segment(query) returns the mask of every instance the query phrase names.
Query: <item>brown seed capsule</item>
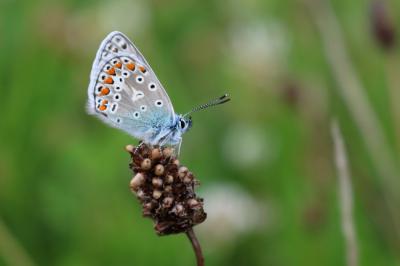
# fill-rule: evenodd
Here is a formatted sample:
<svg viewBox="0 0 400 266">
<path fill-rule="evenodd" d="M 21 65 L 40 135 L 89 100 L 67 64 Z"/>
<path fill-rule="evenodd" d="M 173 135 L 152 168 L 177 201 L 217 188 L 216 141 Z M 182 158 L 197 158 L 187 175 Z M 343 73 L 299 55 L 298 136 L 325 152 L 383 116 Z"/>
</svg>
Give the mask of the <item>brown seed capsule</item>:
<svg viewBox="0 0 400 266">
<path fill-rule="evenodd" d="M 131 179 L 130 184 L 131 189 L 135 191 L 143 184 L 145 179 L 143 174 L 142 173 L 138 173 Z"/>
<path fill-rule="evenodd" d="M 189 199 L 187 202 L 189 207 L 192 208 L 198 207 L 200 204 L 196 199 Z"/>
<path fill-rule="evenodd" d="M 173 149 L 169 147 L 166 147 L 165 149 L 164 147 L 163 154 L 166 158 L 172 157 L 171 156 L 173 153 Z"/>
<path fill-rule="evenodd" d="M 152 183 L 154 187 L 158 188 L 162 186 L 163 182 L 163 180 L 161 178 L 155 177 L 152 179 Z"/>
<path fill-rule="evenodd" d="M 135 147 L 132 145 L 127 145 L 125 148 L 126 151 L 132 153 L 134 152 Z"/>
<path fill-rule="evenodd" d="M 154 171 L 155 175 L 160 176 L 164 173 L 164 166 L 160 164 L 159 164 L 155 166 L 155 170 Z"/>
<path fill-rule="evenodd" d="M 186 184 L 190 184 L 192 181 L 192 179 L 190 177 L 186 176 L 183 178 L 183 182 Z"/>
<path fill-rule="evenodd" d="M 188 171 L 188 168 L 184 166 L 181 166 L 178 171 L 178 174 L 179 178 L 183 179 L 186 175 Z"/>
<path fill-rule="evenodd" d="M 153 193 L 153 197 L 154 199 L 158 199 L 162 196 L 162 192 L 158 190 L 154 190 Z"/>
<path fill-rule="evenodd" d="M 172 191 L 172 186 L 166 186 L 165 185 L 164 190 L 166 193 L 171 193 Z"/>
<path fill-rule="evenodd" d="M 194 178 L 193 174 L 190 172 L 189 172 L 184 176 L 183 181 L 184 183 L 188 184 L 192 182 Z"/>
<path fill-rule="evenodd" d="M 137 198 L 141 200 L 143 200 L 145 197 L 145 193 L 143 192 L 144 191 L 139 189 L 136 193 Z"/>
<path fill-rule="evenodd" d="M 154 159 L 158 159 L 162 157 L 162 154 L 159 148 L 155 148 L 153 149 L 152 149 L 151 153 L 151 157 L 154 161 Z"/>
<path fill-rule="evenodd" d="M 141 164 L 141 168 L 144 170 L 149 170 L 151 167 L 151 160 L 147 158 L 143 160 Z"/>
<path fill-rule="evenodd" d="M 143 216 L 151 217 L 149 216 L 151 216 L 151 212 L 153 208 L 153 204 L 150 202 L 143 204 Z"/>
<path fill-rule="evenodd" d="M 171 207 L 174 200 L 172 197 L 167 197 L 166 198 L 165 197 L 163 201 L 163 205 L 165 208 L 169 208 Z"/>
<path fill-rule="evenodd" d="M 179 204 L 176 204 L 173 209 L 172 211 L 178 215 L 182 215 L 184 211 L 184 209 L 183 205 Z"/>
<path fill-rule="evenodd" d="M 167 175 L 165 179 L 165 183 L 170 184 L 172 184 L 174 180 L 174 177 L 171 175 Z"/>
</svg>

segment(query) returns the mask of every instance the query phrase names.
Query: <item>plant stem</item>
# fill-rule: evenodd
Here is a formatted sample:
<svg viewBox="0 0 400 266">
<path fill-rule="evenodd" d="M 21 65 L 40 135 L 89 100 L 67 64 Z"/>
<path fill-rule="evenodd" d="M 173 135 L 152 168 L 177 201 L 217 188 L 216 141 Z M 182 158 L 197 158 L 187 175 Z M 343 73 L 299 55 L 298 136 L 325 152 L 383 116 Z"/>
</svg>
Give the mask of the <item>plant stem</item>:
<svg viewBox="0 0 400 266">
<path fill-rule="evenodd" d="M 198 241 L 196 236 L 193 230 L 193 228 L 190 228 L 186 233 L 186 234 L 191 242 L 193 249 L 195 253 L 197 262 L 197 266 L 204 266 L 204 259 L 199 241 Z"/>
<path fill-rule="evenodd" d="M 339 207 L 341 214 L 342 231 L 344 236 L 346 246 L 347 258 L 347 266 L 359 266 L 359 260 L 357 239 L 353 214 L 353 194 L 352 190 L 351 177 L 348 165 L 348 162 L 345 145 L 338 121 L 332 120 L 331 131 L 334 144 L 334 152 L 338 178 L 339 203 Z"/>
</svg>

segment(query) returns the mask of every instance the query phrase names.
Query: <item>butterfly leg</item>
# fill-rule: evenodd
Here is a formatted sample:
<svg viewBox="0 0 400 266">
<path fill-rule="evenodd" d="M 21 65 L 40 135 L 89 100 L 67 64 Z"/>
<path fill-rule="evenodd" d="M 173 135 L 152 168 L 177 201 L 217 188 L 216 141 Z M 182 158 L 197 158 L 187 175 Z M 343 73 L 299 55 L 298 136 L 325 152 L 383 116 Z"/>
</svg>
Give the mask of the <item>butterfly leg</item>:
<svg viewBox="0 0 400 266">
<path fill-rule="evenodd" d="M 134 151 L 134 154 L 137 154 L 141 148 L 144 144 L 143 140 L 142 142 L 141 140 L 138 146 L 137 145 Z"/>
<path fill-rule="evenodd" d="M 180 137 L 179 142 L 176 146 L 177 152 L 176 156 L 179 157 L 181 147 L 182 141 L 182 137 Z"/>
</svg>

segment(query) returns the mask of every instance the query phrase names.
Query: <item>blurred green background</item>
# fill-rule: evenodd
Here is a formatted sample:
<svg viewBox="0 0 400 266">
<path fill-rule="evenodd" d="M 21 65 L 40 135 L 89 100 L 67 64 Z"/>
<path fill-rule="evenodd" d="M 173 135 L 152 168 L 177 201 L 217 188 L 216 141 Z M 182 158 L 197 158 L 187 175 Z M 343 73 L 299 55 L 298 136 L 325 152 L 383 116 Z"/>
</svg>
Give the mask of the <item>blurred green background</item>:
<svg viewBox="0 0 400 266">
<path fill-rule="evenodd" d="M 0 265 L 58 265 L 194 265 L 194 255 L 185 235 L 158 237 L 153 230 L 151 220 L 142 218 L 140 206 L 128 187 L 131 174 L 128 168 L 129 156 L 124 150 L 125 144 L 137 144 L 136 140 L 84 113 L 91 65 L 100 42 L 112 30 L 122 31 L 135 42 L 166 88 L 177 112 L 185 112 L 196 105 L 227 92 L 233 97 L 230 103 L 194 115 L 194 127 L 184 138 L 180 160 L 191 169 L 202 182 L 197 194 L 204 197 L 208 220 L 196 228 L 208 265 L 346 265 L 346 246 L 342 231 L 338 188 L 330 126 L 334 116 L 338 118 L 348 153 L 354 197 L 354 220 L 359 253 L 359 265 L 400 265 L 399 208 L 397 192 L 400 144 L 399 49 L 394 35 L 399 25 L 400 1 L 356 1 L 338 0 L 332 4 L 354 72 L 343 71 L 361 81 L 363 99 L 356 95 L 344 96 L 343 91 L 352 91 L 352 85 L 345 86 L 329 63 L 329 54 L 341 49 L 340 43 L 324 42 L 322 36 L 336 36 L 334 31 L 316 25 L 316 17 L 329 24 L 329 17 L 324 16 L 324 1 L 238 0 L 188 0 L 44 1 L 0 0 L 0 83 L 2 111 L 0 121 Z M 371 113 L 355 112 L 351 104 L 369 101 Z M 387 142 L 387 149 L 373 150 Z M 360 127 L 363 121 L 372 127 Z"/>
</svg>

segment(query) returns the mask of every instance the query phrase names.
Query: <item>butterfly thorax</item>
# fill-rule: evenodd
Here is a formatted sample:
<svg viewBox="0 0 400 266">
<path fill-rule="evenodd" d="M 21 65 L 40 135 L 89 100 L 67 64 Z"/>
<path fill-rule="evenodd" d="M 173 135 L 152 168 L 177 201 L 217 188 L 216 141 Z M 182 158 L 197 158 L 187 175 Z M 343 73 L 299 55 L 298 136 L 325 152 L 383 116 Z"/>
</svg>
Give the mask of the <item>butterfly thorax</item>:
<svg viewBox="0 0 400 266">
<path fill-rule="evenodd" d="M 162 146 L 165 145 L 176 145 L 180 143 L 182 138 L 182 135 L 190 129 L 192 125 L 192 121 L 190 117 L 185 117 L 181 115 L 176 114 L 170 126 L 168 127 L 163 126 L 158 128 L 158 130 L 154 131 L 153 130 L 154 134 L 148 136 L 148 138 L 144 139 L 144 142 L 149 144 L 154 145 L 158 144 Z"/>
</svg>

